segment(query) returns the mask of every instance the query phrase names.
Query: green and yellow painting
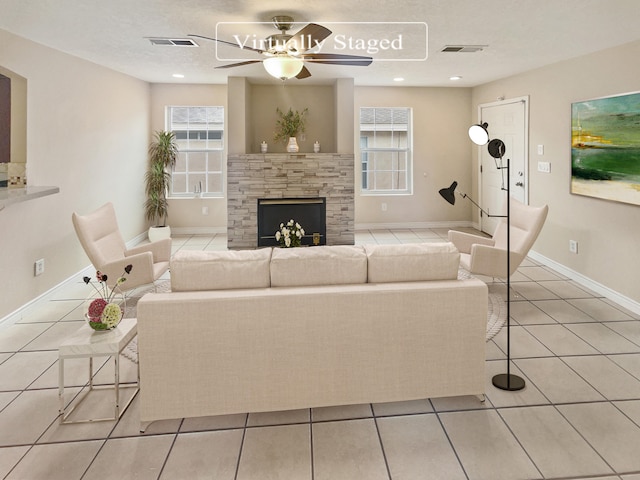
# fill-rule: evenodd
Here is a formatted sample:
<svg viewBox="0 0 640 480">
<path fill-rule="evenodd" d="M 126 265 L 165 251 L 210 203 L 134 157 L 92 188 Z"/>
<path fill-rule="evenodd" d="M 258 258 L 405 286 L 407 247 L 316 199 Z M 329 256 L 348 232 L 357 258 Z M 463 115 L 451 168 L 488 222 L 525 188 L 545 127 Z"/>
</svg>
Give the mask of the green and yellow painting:
<svg viewBox="0 0 640 480">
<path fill-rule="evenodd" d="M 640 205 L 640 92 L 578 102 L 572 104 L 572 143 L 571 148 L 572 164 L 571 193 L 590 196 L 598 198 Z"/>
</svg>

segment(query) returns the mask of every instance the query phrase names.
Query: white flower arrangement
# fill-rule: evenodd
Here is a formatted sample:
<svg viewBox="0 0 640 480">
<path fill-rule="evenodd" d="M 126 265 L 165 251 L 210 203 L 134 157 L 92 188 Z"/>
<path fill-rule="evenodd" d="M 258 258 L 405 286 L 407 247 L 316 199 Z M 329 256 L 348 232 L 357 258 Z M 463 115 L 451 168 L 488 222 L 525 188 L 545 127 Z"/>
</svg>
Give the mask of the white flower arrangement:
<svg viewBox="0 0 640 480">
<path fill-rule="evenodd" d="M 300 224 L 291 219 L 286 224 L 282 223 L 280 224 L 279 229 L 275 234 L 276 241 L 278 241 L 281 247 L 287 248 L 292 247 L 300 247 L 302 238 L 306 234 Z"/>
</svg>

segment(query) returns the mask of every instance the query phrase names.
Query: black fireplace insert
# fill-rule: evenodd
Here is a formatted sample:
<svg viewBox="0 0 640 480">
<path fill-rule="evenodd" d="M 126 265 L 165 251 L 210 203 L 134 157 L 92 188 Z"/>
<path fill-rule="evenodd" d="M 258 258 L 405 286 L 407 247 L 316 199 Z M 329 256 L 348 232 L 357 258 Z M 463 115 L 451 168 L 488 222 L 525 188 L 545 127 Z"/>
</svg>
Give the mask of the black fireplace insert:
<svg viewBox="0 0 640 480">
<path fill-rule="evenodd" d="M 305 232 L 300 244 L 309 246 L 318 245 L 326 245 L 326 197 L 316 198 L 282 198 L 258 199 L 258 246 L 279 246 L 275 238 L 275 234 L 281 223 L 286 223 L 292 219 L 301 225 Z"/>
</svg>

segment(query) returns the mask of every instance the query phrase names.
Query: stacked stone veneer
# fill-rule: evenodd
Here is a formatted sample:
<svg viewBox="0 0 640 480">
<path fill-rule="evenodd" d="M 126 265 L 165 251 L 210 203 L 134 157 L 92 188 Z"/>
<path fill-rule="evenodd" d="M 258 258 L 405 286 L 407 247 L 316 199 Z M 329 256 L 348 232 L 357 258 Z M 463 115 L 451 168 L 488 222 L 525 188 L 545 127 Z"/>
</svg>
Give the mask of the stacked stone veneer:
<svg viewBox="0 0 640 480">
<path fill-rule="evenodd" d="M 311 154 L 237 154 L 228 156 L 227 167 L 228 184 L 227 189 L 227 235 L 229 248 L 257 248 L 257 199 L 262 198 L 305 198 L 326 197 L 326 225 L 327 245 L 354 244 L 354 155 L 325 153 Z"/>
</svg>

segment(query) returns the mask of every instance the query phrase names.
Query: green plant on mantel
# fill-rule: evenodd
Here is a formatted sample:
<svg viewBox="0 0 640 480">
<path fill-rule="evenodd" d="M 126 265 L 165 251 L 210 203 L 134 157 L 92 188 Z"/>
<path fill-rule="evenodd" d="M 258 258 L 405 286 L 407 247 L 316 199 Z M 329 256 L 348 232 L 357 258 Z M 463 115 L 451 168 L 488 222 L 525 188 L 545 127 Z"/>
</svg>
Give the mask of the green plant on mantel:
<svg viewBox="0 0 640 480">
<path fill-rule="evenodd" d="M 281 140 L 286 143 L 290 137 L 296 137 L 298 133 L 305 131 L 305 123 L 306 119 L 305 116 L 308 112 L 308 108 L 304 108 L 301 112 L 292 110 L 291 108 L 284 114 L 277 106 L 276 111 L 279 117 L 279 118 L 276 122 L 276 131 L 274 135 L 274 140 L 279 141 Z"/>
</svg>

